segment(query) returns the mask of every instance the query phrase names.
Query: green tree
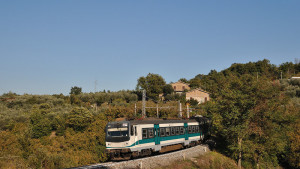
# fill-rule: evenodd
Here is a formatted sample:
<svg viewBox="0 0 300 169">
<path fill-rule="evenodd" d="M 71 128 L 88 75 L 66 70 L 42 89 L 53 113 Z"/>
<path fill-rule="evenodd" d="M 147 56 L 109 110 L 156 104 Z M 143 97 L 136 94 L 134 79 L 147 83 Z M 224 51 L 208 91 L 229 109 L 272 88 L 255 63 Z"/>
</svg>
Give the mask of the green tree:
<svg viewBox="0 0 300 169">
<path fill-rule="evenodd" d="M 138 80 L 137 86 L 137 90 L 145 89 L 148 97 L 155 100 L 159 100 L 158 99 L 159 94 L 163 93 L 163 88 L 166 84 L 166 83 L 162 76 L 161 76 L 157 74 L 150 73 L 145 77 L 140 77 Z"/>
<path fill-rule="evenodd" d="M 178 80 L 185 83 L 188 83 L 188 80 L 186 78 L 182 78 Z"/>
<path fill-rule="evenodd" d="M 281 88 L 279 83 L 271 83 L 270 81 L 261 79 L 257 82 L 260 89 L 255 91 L 255 107 L 251 110 L 252 114 L 249 125 L 249 138 L 247 138 L 247 142 L 244 146 L 244 149 L 248 147 L 248 152 L 244 152 L 251 155 L 252 157 L 247 160 L 251 161 L 252 158 L 258 169 L 261 165 L 263 169 L 264 168 L 272 168 L 277 166 L 284 156 L 286 156 L 286 152 L 288 144 L 288 138 L 287 134 L 289 129 L 288 125 L 292 123 L 292 119 L 291 113 L 286 113 L 287 98 L 281 95 Z"/>
<path fill-rule="evenodd" d="M 33 125 L 32 126 L 32 137 L 35 138 L 41 138 L 39 137 L 50 135 L 52 127 L 51 129 L 51 121 L 47 118 L 41 118 L 38 122 Z"/>
<path fill-rule="evenodd" d="M 290 78 L 291 75 L 295 73 L 296 73 L 295 66 L 292 62 L 287 62 L 280 64 L 279 68 L 278 68 L 281 74 L 282 71 L 283 74 L 283 78 Z"/>
<path fill-rule="evenodd" d="M 78 95 L 82 93 L 82 88 L 80 87 L 75 86 L 71 88 L 70 94 L 73 95 L 71 94 Z"/>
<path fill-rule="evenodd" d="M 278 70 L 276 66 L 272 64 L 270 64 L 270 61 L 266 59 L 263 60 L 255 62 L 250 62 L 245 64 L 235 63 L 233 64 L 228 68 L 222 71 L 221 72 L 226 76 L 229 74 L 234 74 L 238 76 L 244 75 L 245 74 L 249 74 L 254 76 L 258 76 L 256 75 L 260 76 L 258 77 L 265 76 L 271 79 L 278 79 Z"/>
<path fill-rule="evenodd" d="M 172 86 L 173 85 L 167 84 L 164 86 L 163 87 L 163 91 L 164 95 L 171 94 L 175 91 L 174 90 Z"/>
<path fill-rule="evenodd" d="M 213 128 L 216 135 L 219 139 L 219 149 L 237 160 L 240 168 L 243 160 L 246 162 L 242 163 L 245 165 L 250 162 L 258 168 L 261 166 L 263 168 L 273 168 L 288 154 L 287 151 L 289 143 L 287 134 L 289 130 L 289 124 L 293 123 L 293 112 L 298 110 L 288 111 L 286 110 L 287 100 L 281 92 L 280 82 L 272 82 L 267 78 L 261 78 L 257 81 L 256 77 L 249 74 L 237 75 L 228 72 L 227 76 L 220 76 L 219 80 L 215 80 L 213 86 L 217 86 L 217 89 L 211 88 L 211 89 L 215 90 L 215 98 L 206 104 L 206 110 L 213 120 Z M 218 77 L 218 73 L 213 75 L 214 77 Z"/>
<path fill-rule="evenodd" d="M 239 169 L 241 167 L 242 153 L 242 148 L 243 142 L 248 135 L 248 125 L 250 121 L 252 115 L 251 110 L 254 106 L 257 98 L 258 100 L 259 98 L 255 96 L 255 91 L 259 90 L 259 86 L 253 78 L 249 75 L 245 75 L 240 78 L 236 76 L 232 75 L 227 77 L 227 83 L 222 83 L 222 92 L 220 92 L 215 101 L 210 103 L 207 108 L 208 114 L 212 117 L 215 122 L 215 126 L 217 134 L 221 137 L 225 138 L 227 147 L 231 153 L 230 154 L 238 160 Z"/>
<path fill-rule="evenodd" d="M 38 108 L 36 107 L 33 108 L 33 111 L 30 116 L 30 124 L 33 138 L 38 138 L 49 135 L 50 134 L 52 129 L 51 125 L 52 125 L 50 120 L 48 119 L 47 114 L 49 113 L 50 109 L 50 105 L 45 103 L 38 105 Z"/>
<path fill-rule="evenodd" d="M 290 151 L 287 158 L 290 165 L 296 168 L 299 168 L 300 166 L 300 132 L 300 120 L 299 118 L 293 126 L 293 130 L 288 133 L 290 142 Z"/>
<path fill-rule="evenodd" d="M 76 107 L 67 115 L 66 120 L 66 126 L 72 128 L 76 131 L 82 131 L 93 121 L 93 117 L 91 113 L 86 109 L 84 108 L 80 108 Z"/>
<path fill-rule="evenodd" d="M 80 106 L 82 102 L 81 101 L 78 96 L 79 95 L 71 94 L 70 97 L 70 103 L 73 104 Z"/>
<path fill-rule="evenodd" d="M 192 98 L 190 99 L 186 102 L 190 103 L 191 106 L 196 106 L 200 103 L 198 101 Z"/>
<path fill-rule="evenodd" d="M 201 80 L 198 78 L 194 78 L 190 80 L 189 83 L 191 88 L 199 88 L 201 85 Z"/>
</svg>

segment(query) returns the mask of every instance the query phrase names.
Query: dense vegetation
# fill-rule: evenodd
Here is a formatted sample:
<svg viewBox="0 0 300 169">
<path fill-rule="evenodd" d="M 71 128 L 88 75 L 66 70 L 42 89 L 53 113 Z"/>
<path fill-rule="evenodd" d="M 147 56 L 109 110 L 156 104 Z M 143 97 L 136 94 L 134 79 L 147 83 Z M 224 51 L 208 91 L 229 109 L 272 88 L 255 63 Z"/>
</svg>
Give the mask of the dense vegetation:
<svg viewBox="0 0 300 169">
<path fill-rule="evenodd" d="M 184 95 L 174 94 L 172 89 L 160 75 L 150 73 L 145 77 L 139 77 L 136 91 L 123 91 L 115 92 L 105 91 L 93 93 L 83 93 L 80 87 L 72 87 L 69 95 L 31 95 L 27 94 L 19 95 L 11 92 L 3 94 L 0 98 L 0 168 L 64 168 L 84 165 L 106 161 L 107 157 L 105 153 L 105 135 L 104 131 L 106 123 L 118 117 L 141 118 L 141 89 L 147 89 L 147 107 L 155 107 L 147 109 L 147 117 L 156 117 L 156 103 L 160 107 L 159 114 L 160 118 L 177 117 L 178 105 L 177 101 L 186 102 Z M 207 75 L 198 75 L 189 80 L 183 78 L 180 80 L 190 83 L 191 89 L 200 87 L 210 92 L 212 100 L 204 104 L 198 105 L 196 100 L 189 101 L 193 108 L 192 114 L 200 114 L 210 116 L 213 121 L 213 134 L 216 138 L 218 151 L 238 162 L 246 168 L 272 168 L 280 165 L 284 167 L 300 167 L 300 80 L 288 80 L 293 76 L 300 76 L 300 63 L 285 63 L 278 66 L 270 64 L 268 60 L 243 64 L 234 64 L 229 68 L 219 72 L 213 70 Z M 165 101 L 159 101 L 158 95 L 163 92 Z"/>
</svg>

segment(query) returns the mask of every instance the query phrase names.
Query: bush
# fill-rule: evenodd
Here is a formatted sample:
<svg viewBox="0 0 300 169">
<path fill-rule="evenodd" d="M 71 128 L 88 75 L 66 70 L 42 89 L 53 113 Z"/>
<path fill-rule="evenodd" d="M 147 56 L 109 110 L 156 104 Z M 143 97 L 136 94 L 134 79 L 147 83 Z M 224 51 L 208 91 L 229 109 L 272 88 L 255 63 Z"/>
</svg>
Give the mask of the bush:
<svg viewBox="0 0 300 169">
<path fill-rule="evenodd" d="M 91 123 L 93 119 L 92 117 L 92 113 L 90 113 L 87 109 L 83 108 L 77 108 L 79 107 L 75 108 L 67 115 L 66 120 L 66 126 L 72 128 L 76 131 L 82 131 Z"/>
<path fill-rule="evenodd" d="M 300 88 L 300 79 L 291 79 L 290 82 L 291 85 L 295 86 L 299 86 Z"/>
<path fill-rule="evenodd" d="M 32 137 L 35 138 L 39 138 L 41 137 L 50 135 L 52 127 L 51 126 L 50 120 L 46 118 L 42 118 L 44 119 L 41 119 L 36 123 L 33 124 L 31 128 L 32 130 Z"/>
</svg>

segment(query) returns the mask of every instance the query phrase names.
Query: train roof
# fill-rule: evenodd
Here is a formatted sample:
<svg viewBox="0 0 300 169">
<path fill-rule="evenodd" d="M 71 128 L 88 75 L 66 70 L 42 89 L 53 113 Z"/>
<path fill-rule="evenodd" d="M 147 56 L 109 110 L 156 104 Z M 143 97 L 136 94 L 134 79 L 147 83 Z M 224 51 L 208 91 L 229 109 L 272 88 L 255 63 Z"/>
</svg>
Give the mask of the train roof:
<svg viewBox="0 0 300 169">
<path fill-rule="evenodd" d="M 194 119 L 190 119 L 184 120 L 185 119 L 179 120 L 164 120 L 158 119 L 156 120 L 130 120 L 129 122 L 134 125 L 137 124 L 159 124 L 174 123 L 183 123 L 198 122 Z"/>
</svg>

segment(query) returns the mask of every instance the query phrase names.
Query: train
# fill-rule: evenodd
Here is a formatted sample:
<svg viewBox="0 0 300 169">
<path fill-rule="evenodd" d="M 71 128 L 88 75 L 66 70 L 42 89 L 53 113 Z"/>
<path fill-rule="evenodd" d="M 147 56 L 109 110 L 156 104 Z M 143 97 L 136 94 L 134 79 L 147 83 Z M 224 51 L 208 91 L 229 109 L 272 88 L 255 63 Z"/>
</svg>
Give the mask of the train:
<svg viewBox="0 0 300 169">
<path fill-rule="evenodd" d="M 209 118 L 200 116 L 190 119 L 186 119 L 164 120 L 160 119 L 130 120 L 126 120 L 110 122 L 106 125 L 106 152 L 112 161 L 119 160 L 128 160 L 134 158 L 172 151 L 197 145 L 202 143 L 210 137 L 210 133 L 211 121 Z"/>
</svg>

